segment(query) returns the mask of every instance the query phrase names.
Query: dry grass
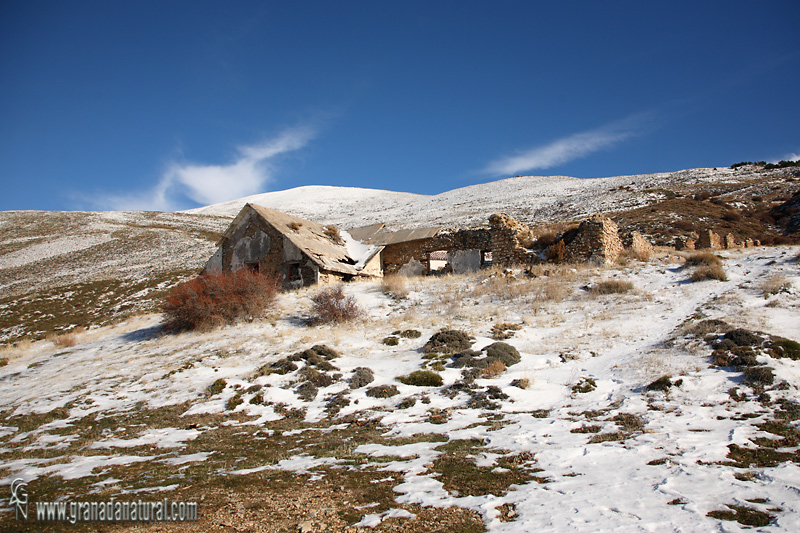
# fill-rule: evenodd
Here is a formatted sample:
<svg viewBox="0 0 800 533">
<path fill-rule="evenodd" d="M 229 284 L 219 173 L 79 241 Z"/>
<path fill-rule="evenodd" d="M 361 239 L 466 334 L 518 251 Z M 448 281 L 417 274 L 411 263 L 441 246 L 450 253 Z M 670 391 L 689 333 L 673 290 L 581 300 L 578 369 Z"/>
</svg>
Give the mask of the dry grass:
<svg viewBox="0 0 800 533">
<path fill-rule="evenodd" d="M 383 293 L 397 299 L 402 299 L 408 297 L 409 291 L 407 284 L 407 278 L 397 275 L 388 275 L 383 278 L 381 282 L 381 286 Z"/>
<path fill-rule="evenodd" d="M 727 281 L 727 277 L 720 263 L 712 266 L 706 265 L 700 266 L 695 269 L 690 278 L 692 282 L 696 282 L 710 280 Z"/>
<path fill-rule="evenodd" d="M 512 323 L 508 323 L 504 322 L 494 324 L 491 329 L 491 337 L 496 340 L 504 340 L 510 338 L 514 335 L 514 332 L 520 330 L 522 326 L 518 324 Z"/>
<path fill-rule="evenodd" d="M 595 283 L 590 290 L 591 294 L 595 295 L 616 294 L 623 294 L 631 291 L 634 287 L 633 283 L 628 281 L 616 280 L 608 280 Z"/>
<path fill-rule="evenodd" d="M 791 290 L 793 284 L 786 277 L 780 274 L 776 274 L 764 282 L 761 287 L 765 297 L 777 294 L 781 292 L 786 292 Z"/>
<path fill-rule="evenodd" d="M 56 335 L 54 334 L 48 335 L 46 339 L 55 345 L 61 347 L 71 347 L 77 345 L 79 341 L 79 336 L 85 332 L 85 328 L 83 326 L 79 326 L 71 330 L 71 331 Z"/>
<path fill-rule="evenodd" d="M 498 360 L 494 360 L 485 367 L 481 369 L 479 374 L 481 378 L 495 378 L 502 374 L 506 369 L 506 365 L 502 361 Z"/>
<path fill-rule="evenodd" d="M 686 259 L 685 266 L 721 266 L 722 262 L 720 257 L 710 252 L 702 252 L 689 255 Z"/>
</svg>

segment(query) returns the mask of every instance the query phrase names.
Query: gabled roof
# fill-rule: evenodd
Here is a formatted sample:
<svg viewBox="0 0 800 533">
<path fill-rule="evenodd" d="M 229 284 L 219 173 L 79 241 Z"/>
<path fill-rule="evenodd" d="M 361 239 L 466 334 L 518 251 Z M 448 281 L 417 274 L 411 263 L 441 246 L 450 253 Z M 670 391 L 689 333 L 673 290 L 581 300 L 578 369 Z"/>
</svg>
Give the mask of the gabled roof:
<svg viewBox="0 0 800 533">
<path fill-rule="evenodd" d="M 312 221 L 304 219 L 261 206 L 247 203 L 242 209 L 225 232 L 219 242 L 231 236 L 235 229 L 241 222 L 249 211 L 253 212 L 283 235 L 321 268 L 325 270 L 346 274 L 357 275 L 361 273 L 355 266 L 360 258 L 351 258 L 345 246 L 336 242 L 324 232 L 324 226 Z"/>
</svg>

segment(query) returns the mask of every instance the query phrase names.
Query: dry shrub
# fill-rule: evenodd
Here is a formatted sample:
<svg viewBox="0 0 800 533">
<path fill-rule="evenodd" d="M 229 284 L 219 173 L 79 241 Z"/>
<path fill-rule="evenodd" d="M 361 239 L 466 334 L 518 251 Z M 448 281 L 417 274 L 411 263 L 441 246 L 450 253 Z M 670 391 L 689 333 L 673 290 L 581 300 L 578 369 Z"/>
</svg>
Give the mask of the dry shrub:
<svg viewBox="0 0 800 533">
<path fill-rule="evenodd" d="M 631 282 L 619 280 L 605 280 L 607 281 L 602 281 L 595 284 L 591 287 L 590 292 L 595 295 L 612 294 L 623 294 L 633 290 L 634 286 Z"/>
<path fill-rule="evenodd" d="M 497 323 L 492 326 L 491 331 L 491 337 L 496 340 L 504 340 L 512 337 L 516 331 L 520 330 L 522 326 L 518 324 L 510 323 Z"/>
<path fill-rule="evenodd" d="M 77 345 L 77 337 L 72 333 L 64 333 L 57 335 L 47 335 L 47 340 L 51 341 L 54 345 L 62 347 L 71 347 Z"/>
<path fill-rule="evenodd" d="M 83 326 L 79 326 L 72 329 L 71 331 L 56 335 L 54 334 L 47 336 L 47 340 L 51 341 L 54 345 L 64 347 L 71 347 L 78 344 L 78 336 L 86 331 Z"/>
<path fill-rule="evenodd" d="M 406 282 L 407 278 L 397 275 L 385 276 L 382 280 L 381 285 L 382 290 L 385 294 L 397 299 L 402 299 L 407 297 L 409 292 Z"/>
<path fill-rule="evenodd" d="M 792 285 L 790 280 L 780 274 L 775 274 L 768 280 L 763 283 L 761 287 L 765 297 L 768 296 L 777 294 L 781 292 L 787 292 L 791 290 Z"/>
<path fill-rule="evenodd" d="M 698 266 L 692 274 L 690 279 L 694 282 L 709 280 L 727 281 L 727 277 L 721 264 L 710 266 Z"/>
<path fill-rule="evenodd" d="M 557 243 L 557 233 L 554 231 L 547 231 L 541 234 L 533 245 L 533 248 L 538 249 L 545 249 Z"/>
<path fill-rule="evenodd" d="M 339 243 L 343 242 L 341 237 L 340 230 L 334 225 L 328 225 L 323 228 L 323 233 L 335 242 Z"/>
<path fill-rule="evenodd" d="M 534 280 L 533 285 L 535 288 L 536 296 L 537 300 L 556 302 L 564 300 L 571 290 L 571 286 L 559 278 L 548 277 Z"/>
<path fill-rule="evenodd" d="M 701 252 L 699 253 L 695 253 L 686 258 L 685 266 L 721 266 L 722 262 L 721 257 L 709 252 Z"/>
<path fill-rule="evenodd" d="M 567 259 L 567 253 L 565 241 L 561 240 L 551 246 L 546 250 L 545 255 L 546 259 L 551 262 L 556 263 L 564 263 Z"/>
<path fill-rule="evenodd" d="M 352 296 L 345 296 L 342 285 L 338 285 L 335 287 L 322 290 L 312 297 L 313 315 L 312 322 L 317 324 L 322 323 L 338 323 L 352 321 L 365 315 L 365 311 L 360 307 Z"/>
<path fill-rule="evenodd" d="M 506 369 L 506 365 L 500 360 L 494 359 L 485 367 L 480 369 L 479 376 L 482 378 L 494 378 L 502 374 Z"/>
<path fill-rule="evenodd" d="M 226 272 L 198 276 L 173 288 L 166 297 L 162 310 L 165 317 L 165 330 L 175 332 L 189 330 L 205 330 L 242 320 L 252 320 L 263 315 L 271 306 L 279 289 L 279 282 L 276 277 L 256 274 L 246 269 L 242 269 L 234 273 Z"/>
</svg>

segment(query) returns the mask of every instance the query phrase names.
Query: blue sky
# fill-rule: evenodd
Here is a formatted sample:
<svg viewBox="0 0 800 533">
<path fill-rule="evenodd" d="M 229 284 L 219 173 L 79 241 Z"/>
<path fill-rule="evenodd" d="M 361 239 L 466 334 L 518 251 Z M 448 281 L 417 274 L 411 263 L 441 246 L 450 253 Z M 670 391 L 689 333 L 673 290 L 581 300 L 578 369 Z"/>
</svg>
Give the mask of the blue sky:
<svg viewBox="0 0 800 533">
<path fill-rule="evenodd" d="M 224 201 L 249 194 L 313 184 L 365 187 L 430 194 L 516 175 L 567 175 L 587 178 L 729 165 L 744 160 L 780 160 L 800 155 L 800 3 L 795 0 L 754 2 L 570 2 L 465 1 L 339 2 L 70 1 L 0 0 L 0 149 L 1 209 L 124 209 L 175 210 Z"/>
</svg>

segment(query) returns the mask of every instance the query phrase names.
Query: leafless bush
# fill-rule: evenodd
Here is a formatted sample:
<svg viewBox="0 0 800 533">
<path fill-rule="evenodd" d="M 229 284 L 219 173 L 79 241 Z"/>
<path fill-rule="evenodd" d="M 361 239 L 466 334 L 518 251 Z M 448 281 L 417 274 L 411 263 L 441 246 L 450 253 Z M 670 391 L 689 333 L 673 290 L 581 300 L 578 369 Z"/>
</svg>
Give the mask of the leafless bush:
<svg viewBox="0 0 800 533">
<path fill-rule="evenodd" d="M 761 285 L 765 297 L 768 296 L 791 290 L 792 285 L 790 280 L 789 280 L 784 276 L 780 274 L 775 274 Z"/>
<path fill-rule="evenodd" d="M 198 276 L 173 288 L 166 297 L 162 310 L 165 317 L 165 330 L 174 332 L 188 330 L 204 330 L 240 320 L 250 320 L 262 316 L 271 307 L 280 286 L 277 277 L 256 274 L 246 269 L 242 269 L 234 273 L 228 272 Z"/>
<path fill-rule="evenodd" d="M 345 296 L 342 285 L 337 285 L 336 287 L 324 289 L 319 292 L 311 298 L 313 309 L 313 323 L 339 323 L 354 320 L 365 315 L 365 311 L 360 307 L 352 296 Z"/>
<path fill-rule="evenodd" d="M 409 292 L 406 282 L 407 278 L 397 275 L 388 275 L 383 278 L 381 284 L 382 291 L 386 294 L 397 299 L 402 299 L 407 297 Z"/>
</svg>

